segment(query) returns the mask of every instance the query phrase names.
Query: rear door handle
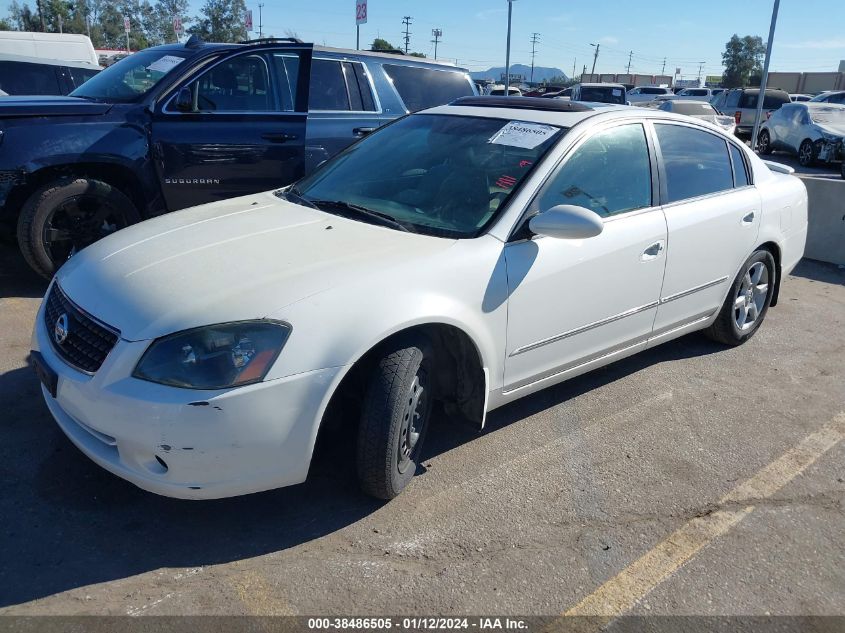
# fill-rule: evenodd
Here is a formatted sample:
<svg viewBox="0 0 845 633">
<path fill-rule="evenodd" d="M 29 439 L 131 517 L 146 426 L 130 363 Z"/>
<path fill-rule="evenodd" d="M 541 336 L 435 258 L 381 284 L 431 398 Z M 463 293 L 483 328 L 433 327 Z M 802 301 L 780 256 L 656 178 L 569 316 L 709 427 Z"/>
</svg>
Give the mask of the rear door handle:
<svg viewBox="0 0 845 633">
<path fill-rule="evenodd" d="M 652 260 L 657 258 L 664 249 L 664 245 L 663 241 L 658 241 L 647 248 L 643 252 L 641 256 L 642 261 L 647 261 Z"/>
<path fill-rule="evenodd" d="M 755 211 L 751 211 L 744 216 L 741 221 L 743 225 L 749 225 L 753 223 L 755 215 Z"/>
<path fill-rule="evenodd" d="M 278 133 L 267 133 L 261 134 L 261 138 L 268 141 L 276 143 L 283 143 L 289 141 L 295 140 L 298 138 L 296 134 L 283 133 L 282 132 Z"/>
<path fill-rule="evenodd" d="M 357 127 L 353 129 L 353 134 L 358 137 L 362 137 L 375 131 L 377 129 L 374 127 Z"/>
</svg>

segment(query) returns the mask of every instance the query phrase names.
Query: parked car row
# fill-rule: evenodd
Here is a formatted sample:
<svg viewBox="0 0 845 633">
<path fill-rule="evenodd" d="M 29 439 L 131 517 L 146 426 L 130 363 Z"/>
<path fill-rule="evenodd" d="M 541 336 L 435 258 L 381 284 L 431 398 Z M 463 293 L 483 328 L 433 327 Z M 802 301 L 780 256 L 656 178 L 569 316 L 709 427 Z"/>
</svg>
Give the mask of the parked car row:
<svg viewBox="0 0 845 633">
<path fill-rule="evenodd" d="M 296 41 L 267 40 L 249 44 L 206 44 L 194 37 L 185 44 L 161 46 L 138 52 L 107 68 L 63 98 L 5 97 L 0 101 L 0 129 L 4 138 L 0 160 L 0 217 L 6 232 L 16 233 L 21 251 L 32 268 L 48 278 L 65 260 L 98 238 L 146 218 L 187 207 L 291 184 L 352 143 L 399 116 L 476 93 L 466 69 L 415 57 L 321 47 Z"/>
</svg>

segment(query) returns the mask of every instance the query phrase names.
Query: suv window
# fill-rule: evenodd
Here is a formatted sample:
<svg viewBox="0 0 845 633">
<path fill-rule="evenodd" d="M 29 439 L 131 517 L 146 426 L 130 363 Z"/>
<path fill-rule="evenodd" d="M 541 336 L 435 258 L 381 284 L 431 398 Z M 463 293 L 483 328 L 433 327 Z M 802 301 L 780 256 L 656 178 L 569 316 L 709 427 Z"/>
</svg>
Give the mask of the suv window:
<svg viewBox="0 0 845 633">
<path fill-rule="evenodd" d="M 196 80 L 197 90 L 197 106 L 200 111 L 225 111 L 229 112 L 256 111 L 271 111 L 277 109 L 270 90 L 269 71 L 266 59 L 259 55 L 243 55 L 225 61 L 208 70 Z"/>
<path fill-rule="evenodd" d="M 661 150 L 667 181 L 668 203 L 727 190 L 733 188 L 733 176 L 725 140 L 705 131 L 679 125 L 665 124 L 654 124 Z"/>
<path fill-rule="evenodd" d="M 787 93 L 771 92 L 767 91 L 764 98 L 763 107 L 766 110 L 773 110 L 778 108 L 782 105 L 791 103 Z M 756 108 L 759 95 L 759 91 L 752 92 L 744 92 L 740 108 Z"/>
<path fill-rule="evenodd" d="M 738 107 L 742 91 L 732 91 L 727 94 L 727 97 L 725 103 L 725 107 L 730 108 L 734 108 Z"/>
<path fill-rule="evenodd" d="M 346 111 L 376 111 L 370 86 L 361 63 L 320 59 L 313 59 L 312 64 L 309 97 L 309 110 Z"/>
<path fill-rule="evenodd" d="M 60 88 L 56 72 L 56 67 L 44 64 L 20 62 L 5 61 L 0 63 L 0 89 L 11 95 L 59 95 L 63 92 Z"/>
<path fill-rule="evenodd" d="M 648 150 L 643 126 L 637 123 L 618 126 L 598 133 L 588 139 L 575 150 L 539 194 L 536 204 L 537 210 L 545 210 L 557 205 L 565 204 L 581 206 L 591 210 L 603 217 L 652 206 L 651 174 Z"/>
<path fill-rule="evenodd" d="M 462 96 L 468 96 L 473 94 L 472 88 L 464 73 L 455 71 L 435 70 L 411 66 L 404 66 L 384 63 L 383 68 L 401 97 L 407 109 L 412 112 L 431 107 L 448 103 Z"/>
<path fill-rule="evenodd" d="M 662 88 L 653 88 L 645 87 L 639 89 L 640 94 L 644 94 L 661 95 L 669 93 L 668 89 Z"/>
<path fill-rule="evenodd" d="M 71 76 L 73 82 L 74 88 L 77 88 L 96 75 L 99 71 L 95 69 L 91 69 L 75 67 L 68 67 L 68 70 Z"/>
</svg>

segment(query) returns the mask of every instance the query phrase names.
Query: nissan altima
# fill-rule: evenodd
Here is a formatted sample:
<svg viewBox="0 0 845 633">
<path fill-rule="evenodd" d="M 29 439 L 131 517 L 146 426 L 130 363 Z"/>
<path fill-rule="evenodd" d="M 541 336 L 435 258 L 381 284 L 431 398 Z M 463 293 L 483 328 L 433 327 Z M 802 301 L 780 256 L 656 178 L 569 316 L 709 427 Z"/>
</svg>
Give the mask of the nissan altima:
<svg viewBox="0 0 845 633">
<path fill-rule="evenodd" d="M 803 255 L 807 228 L 807 190 L 785 167 L 766 164 L 733 137 L 707 122 L 655 110 L 532 98 L 471 97 L 405 117 L 364 138 L 291 187 L 205 205 L 156 218 L 117 232 L 74 255 L 54 276 L 35 322 L 31 357 L 41 380 L 44 399 L 56 422 L 77 447 L 102 467 L 153 493 L 192 499 L 232 496 L 304 482 L 327 410 L 337 403 L 357 421 L 356 464 L 362 490 L 379 498 L 393 498 L 407 486 L 416 470 L 432 412 L 483 427 L 487 412 L 548 386 L 699 329 L 727 346 L 743 344 L 757 331 L 782 290 L 782 280 Z"/>
</svg>

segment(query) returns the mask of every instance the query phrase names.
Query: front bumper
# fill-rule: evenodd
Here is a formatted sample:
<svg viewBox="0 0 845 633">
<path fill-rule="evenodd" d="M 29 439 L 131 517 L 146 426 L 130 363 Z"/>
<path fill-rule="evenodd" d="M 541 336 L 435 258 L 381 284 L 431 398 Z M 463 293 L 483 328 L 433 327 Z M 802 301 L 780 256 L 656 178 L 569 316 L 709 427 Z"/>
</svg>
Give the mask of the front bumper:
<svg viewBox="0 0 845 633">
<path fill-rule="evenodd" d="M 81 451 L 103 468 L 151 492 L 175 498 L 206 499 L 234 496 L 300 483 L 306 479 L 318 427 L 330 393 L 341 367 L 318 370 L 229 390 L 203 391 L 174 388 L 131 378 L 131 370 L 149 343 L 119 340 L 99 370 L 92 377 L 70 367 L 55 354 L 42 318 L 43 305 L 34 328 L 32 347 L 41 354 L 45 363 L 59 375 L 55 399 L 43 388 L 44 401 L 61 429 Z"/>
</svg>

